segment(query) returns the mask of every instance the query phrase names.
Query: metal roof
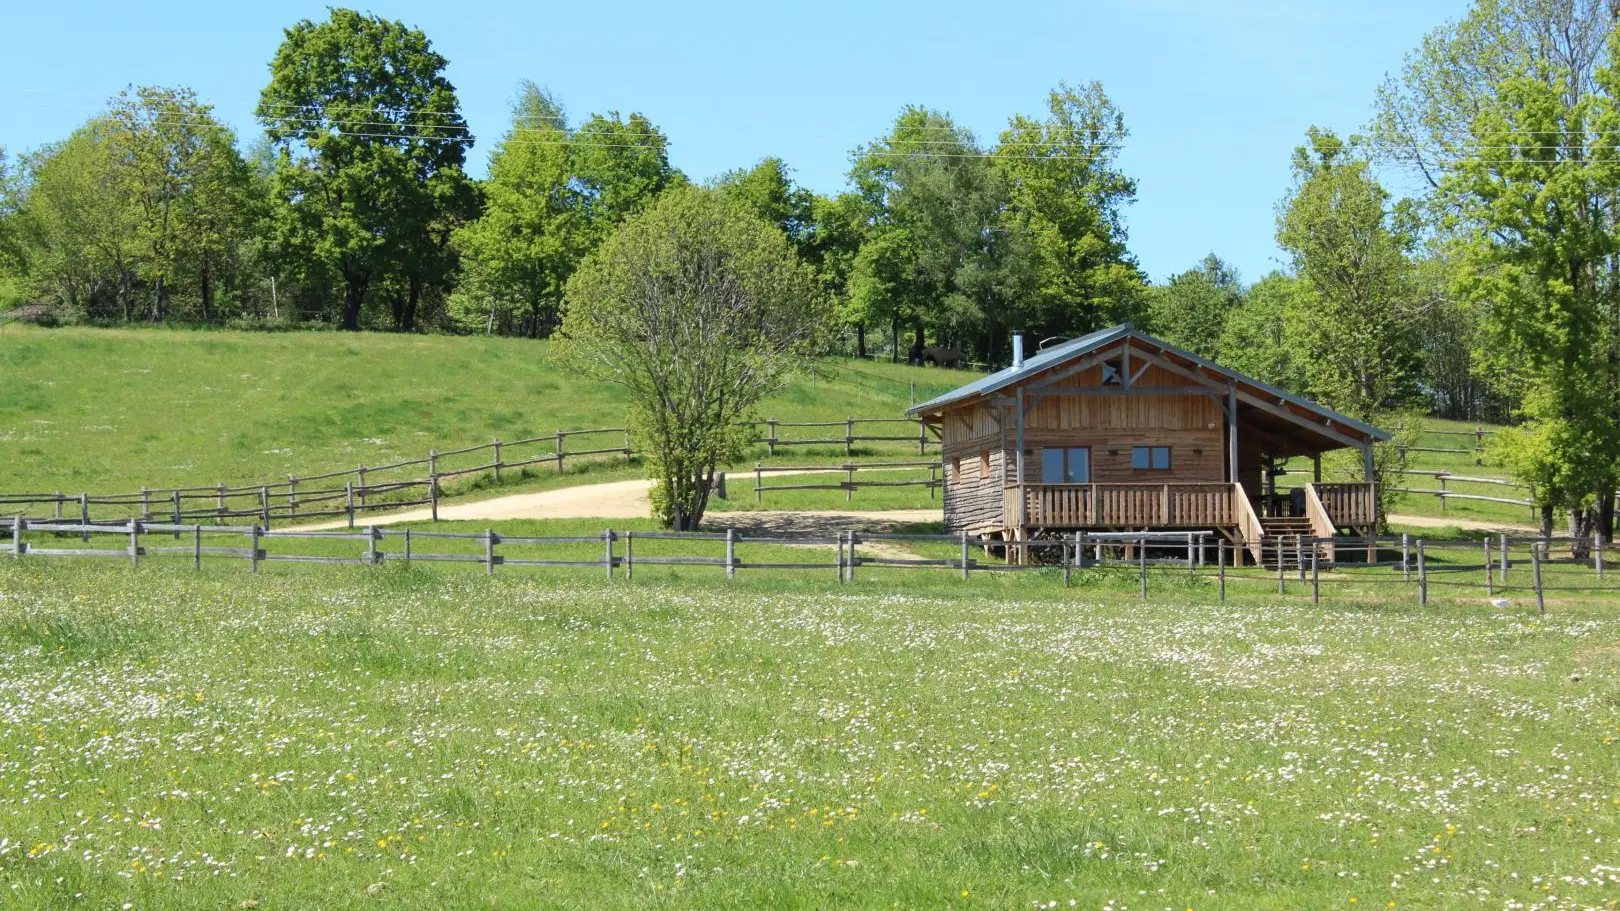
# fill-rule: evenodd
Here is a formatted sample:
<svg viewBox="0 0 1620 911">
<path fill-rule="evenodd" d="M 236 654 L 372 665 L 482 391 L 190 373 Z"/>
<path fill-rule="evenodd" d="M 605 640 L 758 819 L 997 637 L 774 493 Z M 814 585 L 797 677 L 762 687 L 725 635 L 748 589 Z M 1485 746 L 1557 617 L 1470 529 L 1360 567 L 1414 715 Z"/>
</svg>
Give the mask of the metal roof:
<svg viewBox="0 0 1620 911">
<path fill-rule="evenodd" d="M 1339 413 L 1319 404 L 1245 375 L 1136 330 L 1131 323 L 1123 323 L 1055 346 L 1026 359 L 1022 368 L 1009 367 L 908 409 L 905 415 L 913 416 L 938 410 L 970 398 L 986 396 L 1021 382 L 1047 370 L 1121 340 L 1129 338 L 1173 354 L 1272 396 L 1313 412 L 1332 422 L 1353 428 L 1374 439 L 1387 441 L 1392 438 L 1389 433 Z"/>
</svg>

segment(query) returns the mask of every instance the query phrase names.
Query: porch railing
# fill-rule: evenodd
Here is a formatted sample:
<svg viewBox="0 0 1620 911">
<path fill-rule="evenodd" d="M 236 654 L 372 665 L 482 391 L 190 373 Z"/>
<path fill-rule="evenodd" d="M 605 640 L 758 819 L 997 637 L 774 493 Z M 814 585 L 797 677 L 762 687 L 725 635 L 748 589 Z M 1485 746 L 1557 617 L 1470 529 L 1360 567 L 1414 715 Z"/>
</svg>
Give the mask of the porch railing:
<svg viewBox="0 0 1620 911">
<path fill-rule="evenodd" d="M 1233 504 L 1230 484 L 1196 482 L 1156 484 L 1122 483 L 1066 484 L 1014 484 L 1005 489 L 1006 523 L 1052 527 L 1104 527 L 1211 528 L 1233 524 Z"/>
<path fill-rule="evenodd" d="M 1365 482 L 1313 484 L 1325 511 L 1327 519 L 1336 527 L 1372 525 L 1376 520 L 1377 510 L 1376 488 L 1374 484 Z"/>
</svg>

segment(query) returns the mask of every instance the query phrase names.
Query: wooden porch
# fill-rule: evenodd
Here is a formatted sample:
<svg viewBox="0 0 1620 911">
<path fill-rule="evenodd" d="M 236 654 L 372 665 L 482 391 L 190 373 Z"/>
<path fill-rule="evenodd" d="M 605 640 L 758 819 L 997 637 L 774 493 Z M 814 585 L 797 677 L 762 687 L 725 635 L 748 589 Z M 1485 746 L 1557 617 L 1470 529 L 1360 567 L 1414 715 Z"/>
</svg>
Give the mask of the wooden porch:
<svg viewBox="0 0 1620 911">
<path fill-rule="evenodd" d="M 1263 562 L 1269 540 L 1282 536 L 1269 526 L 1274 522 L 1296 522 L 1316 538 L 1332 538 L 1340 528 L 1367 528 L 1376 521 L 1376 490 L 1371 482 L 1304 484 L 1303 515 L 1261 517 L 1240 482 L 1169 482 L 1165 483 L 1135 483 L 1011 484 L 1005 487 L 1004 513 L 1007 530 L 1016 541 L 1030 538 L 1032 532 L 1103 530 L 1216 530 L 1248 549 L 1256 562 Z"/>
</svg>

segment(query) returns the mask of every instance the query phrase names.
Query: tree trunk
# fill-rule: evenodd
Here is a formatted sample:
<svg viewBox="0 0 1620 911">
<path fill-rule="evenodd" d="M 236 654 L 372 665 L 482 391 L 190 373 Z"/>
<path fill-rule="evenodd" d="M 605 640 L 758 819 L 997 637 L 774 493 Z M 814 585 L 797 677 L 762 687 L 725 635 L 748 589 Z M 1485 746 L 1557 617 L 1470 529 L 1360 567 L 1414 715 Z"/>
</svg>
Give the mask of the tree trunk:
<svg viewBox="0 0 1620 911">
<path fill-rule="evenodd" d="M 1541 505 L 1540 510 L 1539 533 L 1541 537 L 1550 537 L 1552 533 L 1554 509 L 1551 505 Z"/>
<path fill-rule="evenodd" d="M 359 329 L 359 320 L 369 278 L 363 274 L 350 272 L 345 274 L 345 300 L 340 329 L 354 331 Z"/>
<path fill-rule="evenodd" d="M 413 274 L 410 279 L 403 324 L 401 328 L 408 332 L 414 332 L 416 328 L 418 310 L 423 284 L 421 277 Z"/>
<path fill-rule="evenodd" d="M 864 322 L 857 324 L 857 353 L 859 358 L 865 359 L 867 356 L 867 352 L 865 330 Z"/>
<path fill-rule="evenodd" d="M 1587 508 L 1570 510 L 1569 518 L 1570 532 L 1572 540 L 1571 549 L 1572 557 L 1576 560 L 1585 560 L 1590 556 L 1593 534 L 1596 524 L 1595 510 Z"/>
<path fill-rule="evenodd" d="M 212 315 L 212 287 L 210 269 L 206 256 L 203 260 L 199 278 L 200 282 L 200 295 L 201 317 L 206 322 L 210 320 Z"/>
<path fill-rule="evenodd" d="M 916 347 L 920 348 L 925 346 L 924 329 L 923 325 L 920 319 L 915 321 L 913 325 L 914 335 L 914 339 Z"/>
<path fill-rule="evenodd" d="M 159 273 L 156 283 L 152 321 L 157 324 L 162 321 L 167 310 L 167 292 L 165 276 Z"/>
<path fill-rule="evenodd" d="M 1605 544 L 1613 543 L 1614 533 L 1614 506 L 1616 494 L 1614 491 L 1605 491 L 1600 495 L 1597 513 L 1597 532 Z"/>
<path fill-rule="evenodd" d="M 897 317 L 891 317 L 891 363 L 897 363 L 898 357 L 898 340 L 899 322 Z"/>
</svg>

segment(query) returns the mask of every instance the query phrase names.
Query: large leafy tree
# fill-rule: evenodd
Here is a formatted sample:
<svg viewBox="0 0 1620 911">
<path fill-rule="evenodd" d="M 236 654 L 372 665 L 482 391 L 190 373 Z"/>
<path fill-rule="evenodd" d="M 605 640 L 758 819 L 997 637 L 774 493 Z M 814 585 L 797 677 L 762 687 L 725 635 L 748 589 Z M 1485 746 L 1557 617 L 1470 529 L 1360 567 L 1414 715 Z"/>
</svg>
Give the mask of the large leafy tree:
<svg viewBox="0 0 1620 911">
<path fill-rule="evenodd" d="M 1462 20 L 1432 32 L 1381 92 L 1375 135 L 1383 155 L 1425 177 L 1422 203 L 1458 263 L 1453 287 L 1479 322 L 1474 363 L 1495 388 L 1518 396 L 1523 431 L 1502 435 L 1502 456 L 1534 489 L 1549 531 L 1554 509 L 1569 508 L 1578 538 L 1593 520 L 1610 536 L 1620 434 L 1620 298 L 1615 200 L 1619 189 L 1614 151 L 1616 80 L 1613 69 L 1614 8 L 1602 0 L 1477 0 Z"/>
<path fill-rule="evenodd" d="M 1304 392 L 1307 386 L 1304 374 L 1304 358 L 1295 348 L 1290 329 L 1304 323 L 1301 314 L 1311 306 L 1311 292 L 1302 279 L 1282 272 L 1273 272 L 1247 289 L 1238 305 L 1228 311 L 1220 330 L 1216 360 L 1245 374 L 1285 389 Z"/>
<path fill-rule="evenodd" d="M 683 179 L 667 162 L 667 139 L 643 116 L 594 115 L 578 129 L 570 127 L 563 105 L 541 88 L 528 82 L 521 85 L 511 127 L 491 156 L 483 215 L 456 232 L 455 243 L 462 254 L 464 271 L 456 308 L 461 321 L 479 323 L 487 330 L 518 331 L 532 335 L 549 335 L 558 323 L 564 288 L 580 261 L 629 216 L 641 210 L 667 187 Z"/>
<path fill-rule="evenodd" d="M 435 229 L 466 215 L 453 210 L 467 199 L 461 189 L 465 154 L 473 139 L 460 114 L 454 87 L 444 75 L 446 60 L 433 50 L 425 35 L 398 22 L 335 8 L 324 22 L 305 20 L 289 29 L 271 64 L 271 80 L 261 94 L 257 114 L 277 152 L 277 165 L 272 183 L 277 206 L 277 240 L 284 250 L 314 261 L 340 277 L 345 287 L 340 326 L 356 330 L 370 288 L 436 246 Z M 431 278 L 442 280 L 444 271 L 435 269 Z"/>
<path fill-rule="evenodd" d="M 1008 204 L 999 217 L 1003 229 L 1022 239 L 1030 260 L 1018 298 L 1025 323 L 1043 334 L 1074 335 L 1139 317 L 1146 280 L 1127 249 L 1122 209 L 1135 200 L 1136 184 L 1117 167 L 1118 156 L 1128 135 L 1123 116 L 1097 82 L 1078 88 L 1062 83 L 1048 95 L 1046 117 L 1015 116 L 994 150 L 994 169 L 1006 191 Z"/>
<path fill-rule="evenodd" d="M 1238 275 L 1213 253 L 1209 253 L 1196 268 L 1174 275 L 1166 284 L 1153 287 L 1149 293 L 1148 321 L 1154 332 L 1172 344 L 1206 357 L 1215 357 L 1219 350 L 1224 327 L 1229 317 L 1242 303 L 1243 289 Z"/>
<path fill-rule="evenodd" d="M 201 318 L 211 318 L 217 280 L 252 227 L 257 208 L 248 168 L 236 149 L 233 135 L 212 116 L 211 106 L 200 102 L 192 90 L 142 87 L 115 97 L 103 122 L 106 153 L 111 156 L 115 192 L 137 212 L 136 233 L 142 249 L 141 276 L 152 290 L 151 316 L 157 321 L 171 314 L 171 297 L 180 272 L 195 275 Z"/>
<path fill-rule="evenodd" d="M 737 201 L 713 189 L 687 187 L 666 192 L 650 209 L 630 219 L 585 261 L 568 283 L 559 353 L 568 363 L 630 391 L 632 423 L 639 431 L 654 479 L 654 507 L 669 526 L 682 530 L 696 528 L 705 512 L 715 468 L 737 457 L 751 433 L 750 417 L 763 397 L 778 389 L 805 359 L 820 351 L 831 315 L 814 272 L 797 259 L 784 233 Z"/>
<path fill-rule="evenodd" d="M 1367 162 L 1354 156 L 1348 146 L 1333 133 L 1311 128 L 1307 145 L 1297 148 L 1293 161 L 1295 185 L 1278 218 L 1277 242 L 1291 255 L 1295 270 L 1314 294 L 1312 307 L 1301 309 L 1294 337 L 1306 355 L 1305 378 L 1309 393 L 1350 416 L 1368 420 L 1411 403 L 1416 393 L 1419 347 L 1414 329 L 1420 311 L 1413 303 L 1409 237 L 1398 226 L 1388 192 L 1372 176 Z"/>
<path fill-rule="evenodd" d="M 853 261 L 849 283 L 852 317 L 857 322 L 890 326 L 897 349 L 902 328 L 911 330 L 913 345 L 924 345 L 929 330 L 938 341 L 967 339 L 984 353 L 986 338 L 1006 323 L 1006 288 L 996 280 L 1007 244 L 1004 234 L 994 229 L 1004 194 L 986 155 L 970 131 L 956 125 L 947 114 L 910 106 L 902 111 L 889 135 L 859 150 L 849 176 L 866 209 L 867 240 Z"/>
</svg>

